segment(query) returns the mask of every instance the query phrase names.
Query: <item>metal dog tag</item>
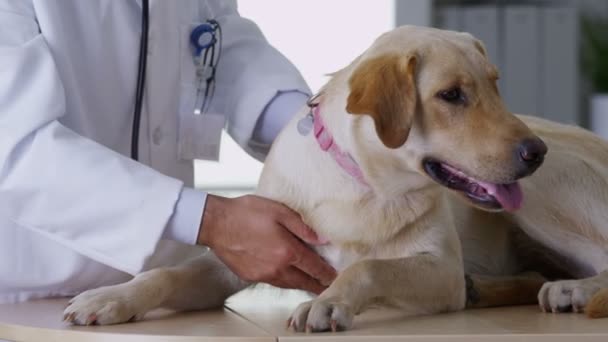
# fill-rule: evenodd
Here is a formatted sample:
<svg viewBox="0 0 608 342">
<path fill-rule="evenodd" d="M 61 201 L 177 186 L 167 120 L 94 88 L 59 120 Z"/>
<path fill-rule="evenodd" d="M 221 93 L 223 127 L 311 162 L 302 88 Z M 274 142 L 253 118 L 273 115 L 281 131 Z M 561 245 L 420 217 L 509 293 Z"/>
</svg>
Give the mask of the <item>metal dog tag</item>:
<svg viewBox="0 0 608 342">
<path fill-rule="evenodd" d="M 304 136 L 308 135 L 311 130 L 312 130 L 313 124 L 314 119 L 312 113 L 312 109 L 307 115 L 298 121 L 297 125 L 297 129 L 300 135 Z"/>
</svg>

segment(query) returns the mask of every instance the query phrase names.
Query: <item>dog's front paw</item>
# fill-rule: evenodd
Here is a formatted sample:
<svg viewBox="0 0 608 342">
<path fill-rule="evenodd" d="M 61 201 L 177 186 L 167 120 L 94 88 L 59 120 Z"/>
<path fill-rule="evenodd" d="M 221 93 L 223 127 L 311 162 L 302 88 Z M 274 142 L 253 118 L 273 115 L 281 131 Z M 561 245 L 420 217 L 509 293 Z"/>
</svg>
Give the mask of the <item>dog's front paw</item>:
<svg viewBox="0 0 608 342">
<path fill-rule="evenodd" d="M 125 288 L 124 284 L 109 286 L 83 292 L 77 296 L 70 300 L 68 307 L 64 310 L 64 314 L 63 318 L 66 322 L 77 325 L 95 325 L 93 324 L 106 325 L 123 323 L 140 319 L 145 313 L 145 309 L 139 305 L 134 297 L 130 295 L 132 292 Z"/>
<path fill-rule="evenodd" d="M 337 298 L 318 298 L 311 301 L 300 304 L 292 315 L 288 322 L 288 327 L 293 329 L 298 332 L 304 332 L 342 331 L 350 328 L 352 325 L 354 314 L 353 310 L 350 305 Z"/>
<path fill-rule="evenodd" d="M 553 312 L 553 313 L 574 311 L 572 312 L 582 312 L 592 296 L 602 287 L 592 278 L 578 280 L 568 280 L 549 282 L 545 283 L 541 288 L 538 295 L 539 306 L 543 312 Z"/>
</svg>

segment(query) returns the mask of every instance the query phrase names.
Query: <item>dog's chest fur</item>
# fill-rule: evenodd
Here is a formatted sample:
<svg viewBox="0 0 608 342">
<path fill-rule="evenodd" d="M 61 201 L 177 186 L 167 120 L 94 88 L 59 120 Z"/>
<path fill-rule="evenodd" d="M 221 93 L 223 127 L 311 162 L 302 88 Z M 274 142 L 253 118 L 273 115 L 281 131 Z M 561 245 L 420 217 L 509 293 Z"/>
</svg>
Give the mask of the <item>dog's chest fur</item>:
<svg viewBox="0 0 608 342">
<path fill-rule="evenodd" d="M 331 244 L 326 245 L 314 247 L 315 251 L 325 260 L 333 267 L 339 272 L 343 271 L 345 269 L 349 266 L 358 261 L 365 259 L 369 259 L 373 258 L 373 253 L 364 253 L 358 252 L 351 248 L 344 248 L 344 247 Z"/>
</svg>

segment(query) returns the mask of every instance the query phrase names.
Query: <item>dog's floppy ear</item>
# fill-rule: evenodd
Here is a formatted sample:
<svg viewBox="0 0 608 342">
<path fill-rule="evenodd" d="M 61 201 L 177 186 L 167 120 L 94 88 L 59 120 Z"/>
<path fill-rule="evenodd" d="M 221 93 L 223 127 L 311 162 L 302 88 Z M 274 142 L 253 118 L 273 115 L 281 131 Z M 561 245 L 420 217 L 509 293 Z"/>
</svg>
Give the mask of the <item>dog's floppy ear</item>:
<svg viewBox="0 0 608 342">
<path fill-rule="evenodd" d="M 474 47 L 481 55 L 487 59 L 488 57 L 487 49 L 485 47 L 484 43 L 473 35 L 467 32 L 461 32 L 459 33 L 472 43 Z"/>
<path fill-rule="evenodd" d="M 473 39 L 473 44 L 478 51 L 487 59 L 488 57 L 487 51 L 482 41 L 478 39 L 474 38 Z"/>
<path fill-rule="evenodd" d="M 374 119 L 376 132 L 384 145 L 390 148 L 397 148 L 403 145 L 407 139 L 413 121 L 417 96 L 415 81 L 415 73 L 417 58 L 414 54 L 406 55 L 392 54 L 372 58 L 361 63 L 353 73 L 349 81 L 350 93 L 348 97 L 346 111 L 352 114 L 364 114 L 369 115 Z"/>
</svg>

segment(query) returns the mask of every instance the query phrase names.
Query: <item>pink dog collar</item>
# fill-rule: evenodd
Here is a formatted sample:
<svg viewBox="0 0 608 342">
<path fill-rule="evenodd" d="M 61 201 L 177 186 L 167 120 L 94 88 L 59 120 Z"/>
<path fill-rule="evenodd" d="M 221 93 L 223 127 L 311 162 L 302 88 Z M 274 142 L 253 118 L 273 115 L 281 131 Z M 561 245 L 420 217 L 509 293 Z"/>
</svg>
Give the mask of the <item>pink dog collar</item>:
<svg viewBox="0 0 608 342">
<path fill-rule="evenodd" d="M 313 129 L 315 137 L 321 149 L 330 153 L 332 157 L 346 172 L 365 186 L 369 187 L 359 166 L 349 153 L 342 151 L 339 146 L 335 143 L 332 135 L 326 128 L 320 113 L 319 105 L 316 105 L 311 108 L 313 115 Z"/>
</svg>

